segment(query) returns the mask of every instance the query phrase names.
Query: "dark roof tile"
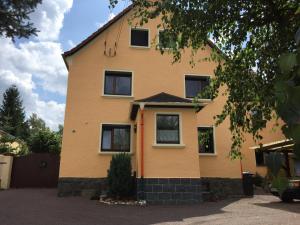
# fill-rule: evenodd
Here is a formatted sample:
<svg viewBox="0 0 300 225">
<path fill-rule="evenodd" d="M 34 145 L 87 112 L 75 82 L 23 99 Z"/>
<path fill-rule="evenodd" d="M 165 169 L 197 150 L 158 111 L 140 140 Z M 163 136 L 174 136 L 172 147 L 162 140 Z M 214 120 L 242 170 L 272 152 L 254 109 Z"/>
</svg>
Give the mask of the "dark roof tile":
<svg viewBox="0 0 300 225">
<path fill-rule="evenodd" d="M 137 100 L 134 102 L 164 102 L 181 103 L 192 103 L 192 101 L 188 99 L 183 98 L 173 95 L 163 92 L 160 93 L 152 96 L 151 96 L 147 98 Z"/>
</svg>

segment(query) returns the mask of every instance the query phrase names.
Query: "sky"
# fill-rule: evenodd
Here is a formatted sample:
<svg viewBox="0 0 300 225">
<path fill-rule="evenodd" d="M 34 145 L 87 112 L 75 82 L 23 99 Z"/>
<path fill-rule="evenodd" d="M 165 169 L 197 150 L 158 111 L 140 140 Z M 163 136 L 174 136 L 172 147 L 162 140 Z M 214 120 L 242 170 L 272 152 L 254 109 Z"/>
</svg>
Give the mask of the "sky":
<svg viewBox="0 0 300 225">
<path fill-rule="evenodd" d="M 30 17 L 35 26 L 39 31 L 38 36 L 25 39 L 18 40 L 14 43 L 11 39 L 0 37 L 0 102 L 2 103 L 4 91 L 11 85 L 16 85 L 20 92 L 25 109 L 27 118 L 33 113 L 37 113 L 46 123 L 51 129 L 56 130 L 59 124 L 63 124 L 65 107 L 67 80 L 68 73 L 62 58 L 61 53 L 72 48 L 98 29 L 111 19 L 119 12 L 127 6 L 129 1 L 123 1 L 112 11 L 108 9 L 109 0 L 43 0 L 42 4 L 38 6 L 34 13 Z"/>
</svg>

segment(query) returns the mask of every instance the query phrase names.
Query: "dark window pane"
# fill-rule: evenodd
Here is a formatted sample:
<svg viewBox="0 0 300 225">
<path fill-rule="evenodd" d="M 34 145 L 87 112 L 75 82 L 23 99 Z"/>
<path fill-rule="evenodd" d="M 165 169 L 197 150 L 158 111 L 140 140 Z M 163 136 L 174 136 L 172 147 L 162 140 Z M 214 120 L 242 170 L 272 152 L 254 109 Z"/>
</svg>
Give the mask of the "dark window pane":
<svg viewBox="0 0 300 225">
<path fill-rule="evenodd" d="M 157 139 L 157 143 L 164 144 L 179 144 L 180 142 L 179 120 L 179 116 L 177 115 L 157 115 Z"/>
<path fill-rule="evenodd" d="M 131 29 L 131 45 L 133 46 L 137 46 L 148 47 L 149 43 L 148 30 L 136 29 Z"/>
<path fill-rule="evenodd" d="M 105 78 L 105 94 L 114 94 L 114 78 L 115 77 L 111 76 L 106 75 Z"/>
<path fill-rule="evenodd" d="M 205 87 L 209 85 L 210 79 L 209 77 L 202 77 L 190 76 L 186 76 L 185 80 L 186 96 L 188 98 L 193 98 L 197 96 L 197 94 L 201 92 Z"/>
<path fill-rule="evenodd" d="M 105 77 L 104 94 L 113 95 L 131 95 L 132 74 L 129 72 L 108 71 L 107 71 L 105 73 Z"/>
<path fill-rule="evenodd" d="M 111 130 L 103 130 L 102 139 L 102 149 L 109 149 L 107 150 L 111 149 Z"/>
<path fill-rule="evenodd" d="M 128 125 L 108 125 L 108 124 L 102 126 L 102 140 L 101 149 L 102 151 L 123 152 L 130 152 L 130 126 Z"/>
<path fill-rule="evenodd" d="M 256 151 L 255 153 L 256 161 L 256 165 L 259 166 L 263 166 L 265 165 L 265 161 L 266 153 L 265 153 L 261 151 Z"/>
<path fill-rule="evenodd" d="M 198 130 L 198 137 L 199 149 L 199 153 L 214 153 L 214 141 L 213 128 L 211 127 L 199 127 Z"/>
<path fill-rule="evenodd" d="M 131 95 L 131 77 L 124 77 L 126 76 L 122 77 L 121 76 L 116 78 L 116 93 L 120 95 Z"/>
<path fill-rule="evenodd" d="M 121 151 L 125 151 L 130 149 L 130 131 L 129 129 L 119 128 L 115 128 L 114 131 L 114 144 L 113 142 L 114 149 Z"/>
</svg>

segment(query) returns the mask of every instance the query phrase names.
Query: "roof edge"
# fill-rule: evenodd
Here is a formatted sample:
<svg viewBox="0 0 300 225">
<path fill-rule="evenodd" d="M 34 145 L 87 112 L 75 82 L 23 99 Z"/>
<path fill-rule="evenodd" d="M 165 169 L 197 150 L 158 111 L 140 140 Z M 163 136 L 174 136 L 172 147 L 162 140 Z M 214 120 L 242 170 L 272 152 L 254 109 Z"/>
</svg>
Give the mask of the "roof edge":
<svg viewBox="0 0 300 225">
<path fill-rule="evenodd" d="M 133 4 L 130 5 L 118 14 L 104 25 L 81 42 L 73 48 L 63 53 L 62 56 L 66 64 L 67 64 L 65 58 L 70 56 L 77 52 L 78 51 L 91 41 L 93 40 L 99 35 L 116 22 L 122 17 L 128 13 L 132 8 L 133 10 Z M 68 69 L 68 66 L 67 67 Z"/>
</svg>

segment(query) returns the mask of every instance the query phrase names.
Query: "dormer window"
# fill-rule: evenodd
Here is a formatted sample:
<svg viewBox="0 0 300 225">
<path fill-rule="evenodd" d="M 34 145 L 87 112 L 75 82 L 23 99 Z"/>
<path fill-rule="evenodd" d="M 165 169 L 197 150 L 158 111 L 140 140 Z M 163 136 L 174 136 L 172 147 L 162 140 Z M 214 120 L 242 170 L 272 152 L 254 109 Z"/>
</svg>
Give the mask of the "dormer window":
<svg viewBox="0 0 300 225">
<path fill-rule="evenodd" d="M 130 45 L 133 47 L 143 47 L 148 48 L 149 46 L 149 31 L 148 29 L 140 28 L 131 28 L 131 32 Z"/>
</svg>

